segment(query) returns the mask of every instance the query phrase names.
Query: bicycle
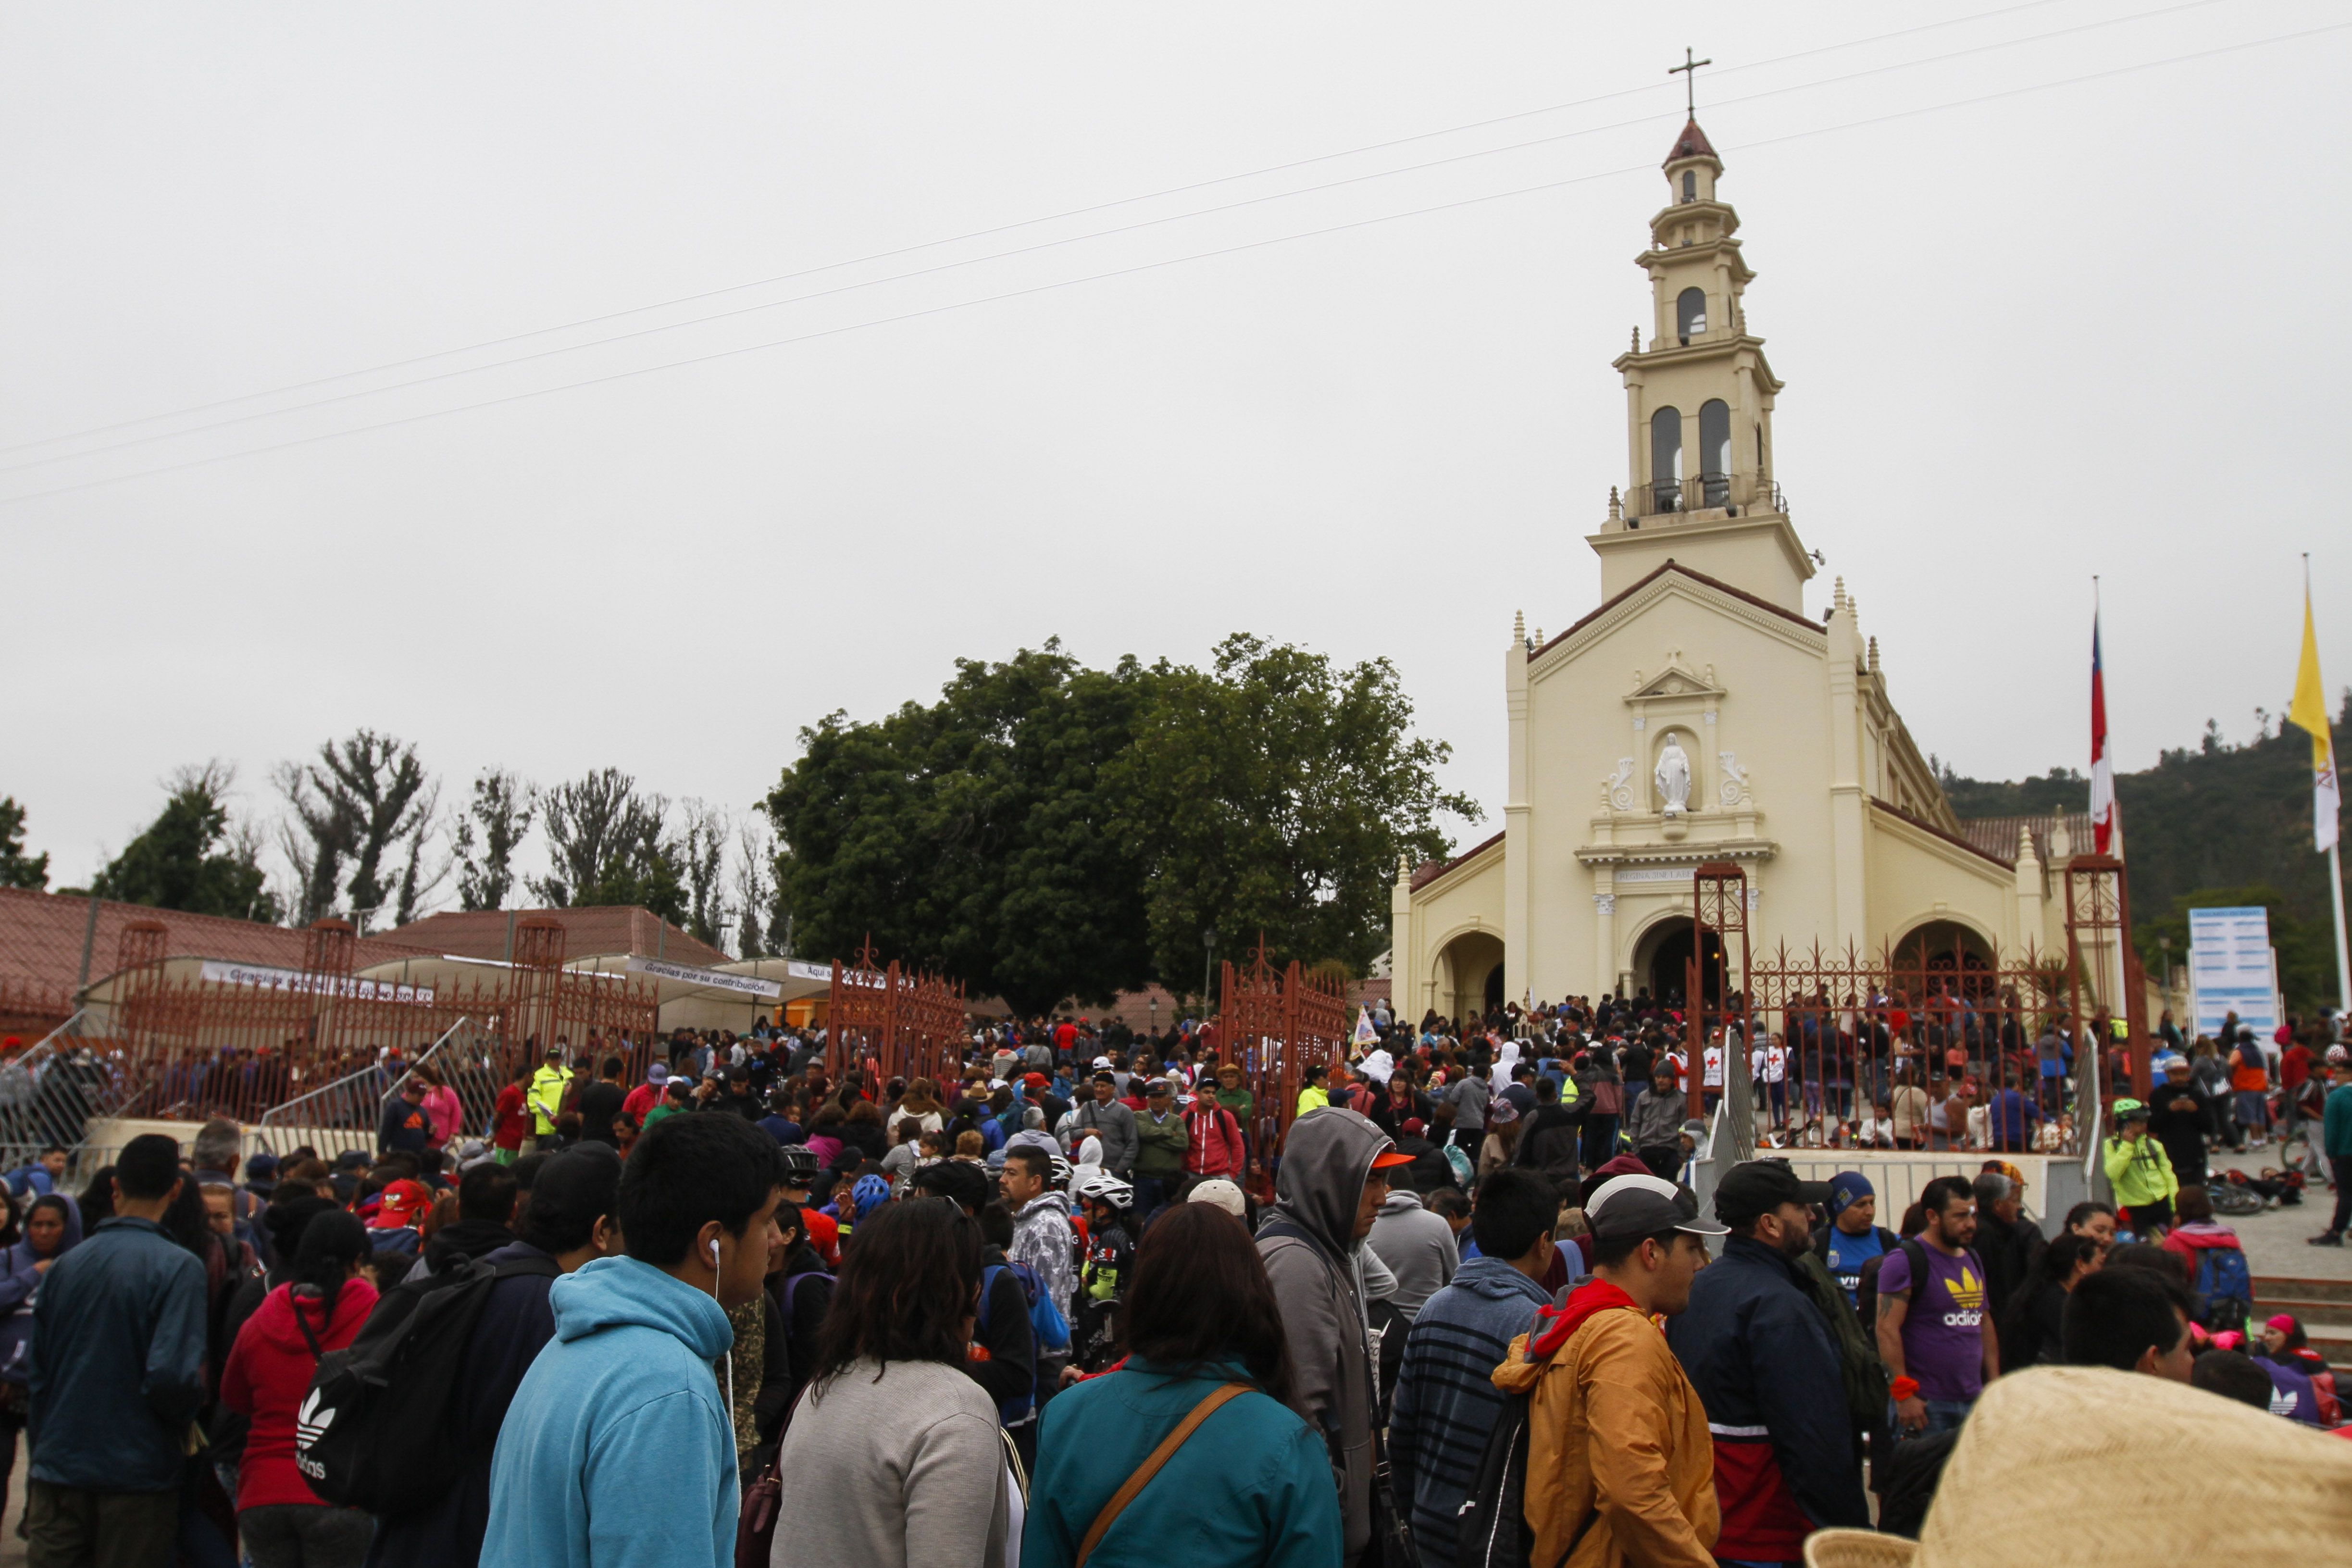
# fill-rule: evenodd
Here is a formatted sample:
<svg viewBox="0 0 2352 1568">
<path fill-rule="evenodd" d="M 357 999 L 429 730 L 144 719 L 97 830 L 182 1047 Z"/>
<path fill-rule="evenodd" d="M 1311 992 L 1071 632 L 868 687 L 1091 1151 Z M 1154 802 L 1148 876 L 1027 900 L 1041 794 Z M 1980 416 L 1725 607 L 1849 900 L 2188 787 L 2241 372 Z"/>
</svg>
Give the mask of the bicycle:
<svg viewBox="0 0 2352 1568">
<path fill-rule="evenodd" d="M 2210 1182 L 2207 1188 L 2215 1214 L 2243 1217 L 2263 1213 L 2268 1205 L 2264 1194 L 2246 1183 L 2242 1173 L 2233 1172 Z"/>
</svg>

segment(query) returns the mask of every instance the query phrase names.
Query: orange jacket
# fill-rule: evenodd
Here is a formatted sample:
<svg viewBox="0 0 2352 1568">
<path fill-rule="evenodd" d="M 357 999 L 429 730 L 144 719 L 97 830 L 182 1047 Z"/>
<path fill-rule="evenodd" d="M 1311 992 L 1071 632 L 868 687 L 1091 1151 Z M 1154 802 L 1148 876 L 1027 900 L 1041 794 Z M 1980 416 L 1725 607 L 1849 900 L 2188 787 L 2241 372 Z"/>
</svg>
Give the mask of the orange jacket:
<svg viewBox="0 0 2352 1568">
<path fill-rule="evenodd" d="M 2232 1088 L 2237 1092 L 2266 1092 L 2270 1085 L 2266 1059 L 2258 1045 L 2252 1045 L 2232 1053 Z M 2247 1059 L 2250 1055 L 2252 1059 L 2251 1065 Z"/>
<path fill-rule="evenodd" d="M 1629 1306 L 1595 1311 L 1547 1361 L 1529 1362 L 1523 1334 L 1491 1379 L 1506 1394 L 1531 1391 L 1526 1512 L 1536 1537 L 1533 1562 L 1559 1563 L 1573 1540 L 1566 1568 L 1716 1567 L 1710 1550 L 1721 1530 L 1706 1412 L 1661 1332 L 1643 1314 Z"/>
</svg>

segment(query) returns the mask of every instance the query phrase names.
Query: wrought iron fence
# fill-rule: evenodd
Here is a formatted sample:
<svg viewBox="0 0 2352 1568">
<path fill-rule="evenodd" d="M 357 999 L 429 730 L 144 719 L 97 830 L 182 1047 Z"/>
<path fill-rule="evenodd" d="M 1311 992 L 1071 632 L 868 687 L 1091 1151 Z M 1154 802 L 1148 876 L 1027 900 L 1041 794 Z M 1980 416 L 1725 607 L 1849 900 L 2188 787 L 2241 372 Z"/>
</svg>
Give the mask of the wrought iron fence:
<svg viewBox="0 0 2352 1568">
<path fill-rule="evenodd" d="M 462 986 L 432 990 L 355 978 L 352 960 L 356 937 L 346 922 L 324 921 L 309 931 L 303 967 L 244 984 L 167 974 L 161 923 L 142 921 L 126 929 L 111 993 L 13 1062 L 0 1063 L 0 1152 L 53 1142 L 78 1150 L 98 1119 L 198 1121 L 220 1115 L 281 1133 L 306 1128 L 342 1148 L 372 1142 L 384 1099 L 422 1062 L 458 1093 L 467 1133 L 487 1131 L 498 1092 L 520 1063 L 541 1059 L 541 1042 L 562 1043 L 569 1062 L 618 1054 L 640 1075 L 656 1043 L 658 996 L 650 984 L 562 968 L 562 928 L 551 921 L 523 921 L 518 929 L 520 963 Z"/>
<path fill-rule="evenodd" d="M 1319 1065 L 1337 1073 L 1345 1064 L 1349 1022 L 1343 979 L 1307 971 L 1295 960 L 1279 972 L 1271 965 L 1262 935 L 1253 962 L 1239 969 L 1229 960 L 1223 963 L 1218 1027 L 1226 1058 L 1239 1063 L 1255 1104 L 1246 1136 L 1254 1160 L 1278 1154 L 1295 1111 L 1307 1066 Z"/>
<path fill-rule="evenodd" d="M 1715 862 L 1696 869 L 1694 891 L 1694 952 L 1685 975 L 1694 1085 L 1708 1115 L 1737 1076 L 1726 1070 L 1736 1055 L 1752 1078 L 1750 1141 L 1801 1147 L 1858 1143 L 1931 1152 L 1979 1148 L 1999 1152 L 2084 1154 L 2091 1146 L 2103 1102 L 2145 1064 L 2146 1037 L 2134 1005 L 2120 1034 L 2105 999 L 2132 984 L 2127 921 L 2117 895 L 2070 888 L 2067 953 L 2044 955 L 2032 942 L 2007 959 L 1964 934 L 1879 949 L 1749 951 L 1745 873 L 1734 864 Z M 2123 949 L 2112 978 L 2098 968 L 2102 939 Z M 2078 862 L 2087 877 L 2121 878 L 2114 861 Z"/>
<path fill-rule="evenodd" d="M 932 973 L 902 967 L 896 960 L 882 967 L 868 940 L 851 964 L 834 962 L 827 1020 L 828 1038 L 840 1046 L 831 1059 L 843 1074 L 871 1068 L 882 1080 L 925 1079 L 943 1087 L 961 1076 L 966 1026 L 966 1002 L 961 984 Z"/>
</svg>

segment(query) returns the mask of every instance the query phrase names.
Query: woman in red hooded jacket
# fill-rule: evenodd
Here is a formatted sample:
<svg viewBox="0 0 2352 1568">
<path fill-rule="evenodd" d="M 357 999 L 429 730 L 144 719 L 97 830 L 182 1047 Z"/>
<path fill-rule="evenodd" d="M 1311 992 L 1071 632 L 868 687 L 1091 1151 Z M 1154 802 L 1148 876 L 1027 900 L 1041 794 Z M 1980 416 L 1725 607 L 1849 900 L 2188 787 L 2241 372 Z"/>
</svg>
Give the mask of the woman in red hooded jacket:
<svg viewBox="0 0 2352 1568">
<path fill-rule="evenodd" d="M 379 1299 L 375 1288 L 355 1274 L 369 1256 L 369 1235 L 357 1217 L 341 1209 L 316 1215 L 302 1230 L 289 1283 L 271 1290 L 237 1334 L 222 1375 L 219 1396 L 228 1407 L 250 1416 L 251 1427 L 239 1470 L 236 1501 L 239 1531 L 255 1568 L 361 1568 L 373 1533 L 373 1520 L 362 1510 L 330 1506 L 312 1491 L 295 1463 L 296 1413 L 309 1394 L 320 1354 L 351 1345 Z"/>
</svg>

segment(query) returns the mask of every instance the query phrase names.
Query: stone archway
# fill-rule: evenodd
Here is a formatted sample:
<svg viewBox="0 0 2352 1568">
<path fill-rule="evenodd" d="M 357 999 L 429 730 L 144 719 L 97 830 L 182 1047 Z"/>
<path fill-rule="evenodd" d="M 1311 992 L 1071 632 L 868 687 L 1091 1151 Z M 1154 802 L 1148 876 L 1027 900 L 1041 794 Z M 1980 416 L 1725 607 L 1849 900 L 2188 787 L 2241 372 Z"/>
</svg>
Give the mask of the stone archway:
<svg viewBox="0 0 2352 1568">
<path fill-rule="evenodd" d="M 1685 1006 L 1687 965 L 1694 953 L 1694 923 L 1689 916 L 1673 916 L 1658 921 L 1641 935 L 1634 958 L 1633 983 L 1659 1003 L 1675 1006 Z M 1704 969 L 1707 1005 L 1720 1004 L 1719 981 L 1722 949 L 1719 934 L 1709 931 L 1707 962 Z"/>
<path fill-rule="evenodd" d="M 1906 1002 L 1916 1003 L 1951 988 L 1978 1001 L 1989 994 L 2000 966 L 1996 945 L 1972 924 L 1943 916 L 1919 921 L 1889 945 L 1895 981 Z"/>
<path fill-rule="evenodd" d="M 1489 1006 L 1502 1005 L 1505 949 L 1499 935 L 1489 930 L 1475 929 L 1459 933 L 1441 948 L 1433 977 L 1434 1004 L 1441 1014 L 1460 1021 L 1481 1014 Z"/>
</svg>

